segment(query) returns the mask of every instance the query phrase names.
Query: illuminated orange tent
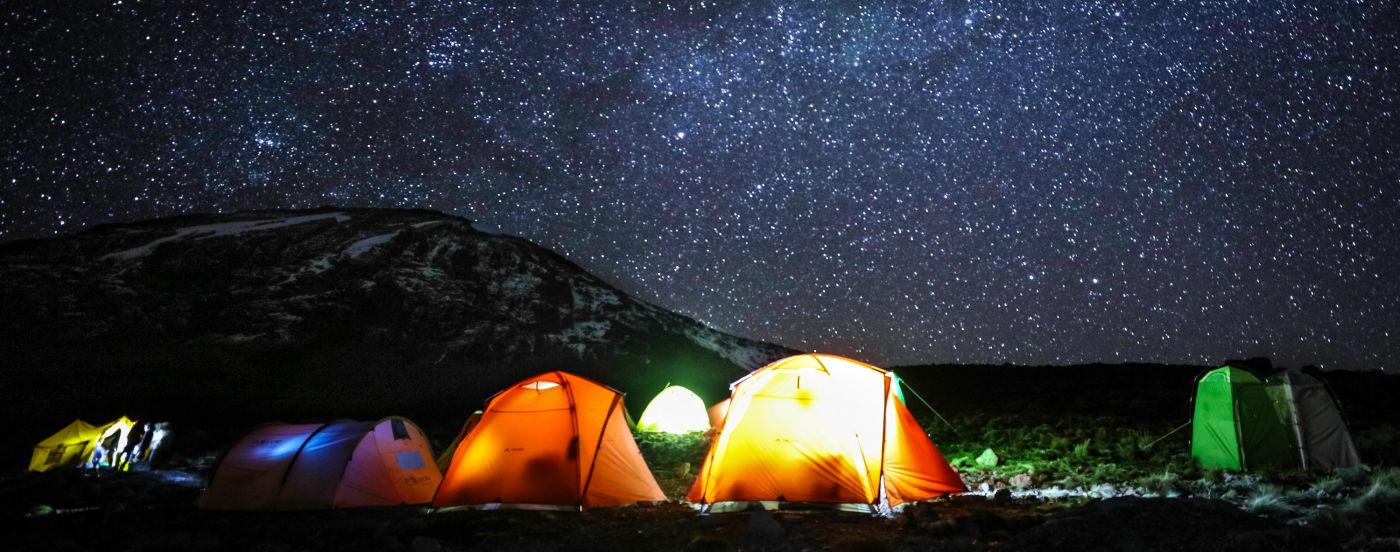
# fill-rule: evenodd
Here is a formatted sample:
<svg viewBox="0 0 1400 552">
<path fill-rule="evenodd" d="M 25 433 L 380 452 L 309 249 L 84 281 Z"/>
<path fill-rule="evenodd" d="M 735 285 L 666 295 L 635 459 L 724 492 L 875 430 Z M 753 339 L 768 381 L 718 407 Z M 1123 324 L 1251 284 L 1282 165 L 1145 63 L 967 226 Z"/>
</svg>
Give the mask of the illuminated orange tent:
<svg viewBox="0 0 1400 552">
<path fill-rule="evenodd" d="M 727 398 L 711 406 L 706 410 L 710 421 L 711 428 L 717 429 L 721 427 L 729 408 L 730 400 L 731 399 Z"/>
<path fill-rule="evenodd" d="M 208 487 L 197 501 L 200 508 L 215 510 L 297 510 L 420 504 L 428 504 L 441 480 L 441 475 L 433 459 L 430 443 L 418 427 L 406 419 L 394 417 L 375 422 L 339 422 L 327 424 L 265 425 L 248 434 L 233 447 L 219 464 Z"/>
<path fill-rule="evenodd" d="M 467 506 L 534 508 L 574 508 L 610 506 L 666 500 L 641 455 L 629 429 L 621 394 L 606 386 L 569 373 L 553 371 L 524 380 L 490 398 L 482 415 L 465 430 L 432 503 L 434 507 Z"/>
<path fill-rule="evenodd" d="M 862 504 L 879 513 L 904 503 L 966 490 L 956 471 L 949 465 L 906 408 L 895 374 L 854 360 L 828 355 L 807 354 L 785 358 L 759 369 L 733 384 L 730 404 L 687 500 L 706 509 L 716 503 L 755 501 Z"/>
</svg>

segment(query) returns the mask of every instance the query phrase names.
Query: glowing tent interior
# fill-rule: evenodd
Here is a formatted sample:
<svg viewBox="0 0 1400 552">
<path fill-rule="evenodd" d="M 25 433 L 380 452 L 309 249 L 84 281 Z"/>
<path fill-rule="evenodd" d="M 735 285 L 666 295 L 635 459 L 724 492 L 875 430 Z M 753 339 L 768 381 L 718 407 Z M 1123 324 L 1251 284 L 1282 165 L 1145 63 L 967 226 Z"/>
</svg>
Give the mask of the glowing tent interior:
<svg viewBox="0 0 1400 552">
<path fill-rule="evenodd" d="M 669 385 L 650 401 L 637 422 L 637 430 L 644 432 L 660 432 L 676 434 L 683 434 L 688 432 L 707 431 L 710 427 L 710 419 L 703 400 L 693 392 L 683 386 Z"/>
<path fill-rule="evenodd" d="M 1191 453 L 1205 468 L 1245 470 L 1268 468 L 1309 468 L 1329 469 L 1359 465 L 1359 457 L 1335 398 L 1319 377 L 1310 370 L 1297 371 L 1281 370 L 1262 378 L 1247 368 L 1228 364 L 1204 373 L 1197 380 L 1192 428 Z"/>
<path fill-rule="evenodd" d="M 220 462 L 208 487 L 198 500 L 199 508 L 215 510 L 299 510 L 420 504 L 429 502 L 441 479 L 428 440 L 416 425 L 404 418 L 393 417 L 375 422 L 342 421 L 326 424 L 266 425 L 254 430 L 237 443 Z"/>
<path fill-rule="evenodd" d="M 757 370 L 733 384 L 730 404 L 687 500 L 706 508 L 717 503 L 762 501 L 766 502 L 855 504 L 880 512 L 904 503 L 964 491 L 965 486 L 905 406 L 895 374 L 857 361 L 829 355 L 807 354 L 785 358 Z"/>
<path fill-rule="evenodd" d="M 533 376 L 490 397 L 481 416 L 469 424 L 456 449 L 433 502 L 434 507 L 462 506 L 565 509 L 610 506 L 666 500 L 642 457 L 628 427 L 621 393 L 595 382 L 566 372 L 555 371 Z"/>
<path fill-rule="evenodd" d="M 35 445 L 28 471 L 43 472 L 58 468 L 82 467 L 87 468 L 114 467 L 123 462 L 121 454 L 140 454 L 132 448 L 131 433 L 138 423 L 123 416 L 106 424 L 95 426 L 81 420 L 76 420 L 58 432 Z"/>
</svg>

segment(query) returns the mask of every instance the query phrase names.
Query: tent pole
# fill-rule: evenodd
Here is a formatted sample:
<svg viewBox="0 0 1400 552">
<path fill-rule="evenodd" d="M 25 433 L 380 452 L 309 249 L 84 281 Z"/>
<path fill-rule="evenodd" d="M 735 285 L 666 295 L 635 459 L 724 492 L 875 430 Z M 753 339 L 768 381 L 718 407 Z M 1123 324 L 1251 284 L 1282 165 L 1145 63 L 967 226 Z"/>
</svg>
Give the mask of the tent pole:
<svg viewBox="0 0 1400 552">
<path fill-rule="evenodd" d="M 940 420 L 951 429 L 954 434 L 959 438 L 961 437 L 956 428 L 924 399 L 913 387 L 904 382 L 903 378 L 897 378 L 900 383 L 907 389 L 911 391 L 917 399 L 933 413 Z"/>
<path fill-rule="evenodd" d="M 1236 384 L 1231 377 L 1230 384 L 1233 419 L 1235 433 L 1236 449 L 1239 461 L 1239 469 L 1244 470 L 1248 470 L 1248 461 L 1240 417 L 1241 413 L 1240 404 L 1236 390 Z"/>
<path fill-rule="evenodd" d="M 890 377 L 886 378 L 886 387 L 884 395 L 883 418 L 881 439 L 879 474 L 877 491 L 878 495 L 877 502 L 881 513 L 887 513 L 890 509 L 885 477 L 886 457 L 886 450 L 888 435 L 889 416 L 891 409 L 891 402 L 894 398 L 894 392 L 898 390 L 892 386 L 899 385 L 900 380 L 897 375 L 890 372 Z"/>
<path fill-rule="evenodd" d="M 577 505 L 581 511 L 585 498 L 583 487 L 583 479 L 581 461 L 581 436 L 579 430 L 577 407 L 570 383 L 563 373 L 556 370 L 553 374 L 558 380 L 565 392 L 569 403 L 569 408 L 573 429 L 573 445 L 575 472 L 575 481 L 579 489 Z M 536 393 L 541 392 L 536 386 Z"/>
<path fill-rule="evenodd" d="M 1286 371 L 1283 374 L 1283 384 L 1285 395 L 1288 405 L 1291 423 L 1302 469 L 1307 470 L 1309 466 L 1306 444 L 1302 431 L 1300 418 L 1295 396 L 1293 392 L 1293 385 L 1291 374 Z"/>
</svg>

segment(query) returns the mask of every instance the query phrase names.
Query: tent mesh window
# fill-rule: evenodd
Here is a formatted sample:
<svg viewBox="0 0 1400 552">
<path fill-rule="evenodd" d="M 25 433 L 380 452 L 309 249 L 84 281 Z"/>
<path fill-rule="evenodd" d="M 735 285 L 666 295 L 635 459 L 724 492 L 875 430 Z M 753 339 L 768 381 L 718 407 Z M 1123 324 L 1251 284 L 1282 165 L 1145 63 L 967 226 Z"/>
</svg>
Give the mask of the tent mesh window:
<svg viewBox="0 0 1400 552">
<path fill-rule="evenodd" d="M 400 469 L 408 470 L 424 468 L 426 464 L 421 454 L 416 451 L 400 451 L 395 453 L 395 457 Z"/>
<path fill-rule="evenodd" d="M 391 422 L 392 433 L 394 440 L 405 440 L 411 438 L 406 428 L 404 421 L 399 419 L 393 419 Z"/>
</svg>

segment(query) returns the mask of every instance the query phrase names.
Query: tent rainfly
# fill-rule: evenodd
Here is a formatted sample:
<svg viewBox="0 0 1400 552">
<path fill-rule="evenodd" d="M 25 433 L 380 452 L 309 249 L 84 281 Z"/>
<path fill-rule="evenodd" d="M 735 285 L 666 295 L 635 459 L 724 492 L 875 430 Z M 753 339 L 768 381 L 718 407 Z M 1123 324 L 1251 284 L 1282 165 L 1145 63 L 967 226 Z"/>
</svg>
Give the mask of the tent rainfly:
<svg viewBox="0 0 1400 552">
<path fill-rule="evenodd" d="M 666 500 L 641 455 L 629 429 L 621 393 L 580 376 L 553 370 L 527 379 L 492 396 L 481 415 L 465 429 L 433 501 L 434 508 L 463 506 L 487 508 L 566 509 L 613 506 Z"/>
<path fill-rule="evenodd" d="M 343 421 L 325 424 L 265 425 L 248 434 L 234 446 L 220 462 L 208 487 L 199 498 L 198 507 L 211 510 L 301 510 L 422 504 L 429 502 L 441 479 L 428 440 L 417 426 L 404 418 L 393 417 L 374 422 Z"/>
<path fill-rule="evenodd" d="M 117 455 L 130 450 L 129 436 L 137 423 L 124 416 L 106 424 L 95 426 L 82 420 L 76 420 L 58 432 L 35 445 L 28 471 L 43 472 L 58 468 L 95 468 L 116 466 L 119 461 Z"/>
<path fill-rule="evenodd" d="M 767 502 L 854 504 L 870 512 L 885 513 L 904 503 L 965 491 L 965 486 L 905 406 L 896 374 L 857 361 L 829 355 L 808 354 L 784 358 L 757 370 L 733 384 L 729 406 L 687 500 L 707 510 L 718 503 Z"/>
<path fill-rule="evenodd" d="M 1333 469 L 1361 464 L 1357 452 L 1337 403 L 1330 391 L 1311 369 L 1300 371 L 1280 370 L 1263 379 L 1246 368 L 1227 365 L 1207 372 L 1198 378 L 1195 398 L 1191 447 L 1192 456 L 1207 468 L 1246 470 L 1266 468 L 1295 469 Z"/>
<path fill-rule="evenodd" d="M 689 432 L 702 432 L 710 429 L 710 421 L 703 399 L 685 387 L 672 385 L 664 388 L 646 407 L 637 423 L 637 430 L 644 432 L 661 432 L 675 434 L 683 434 Z"/>
</svg>

